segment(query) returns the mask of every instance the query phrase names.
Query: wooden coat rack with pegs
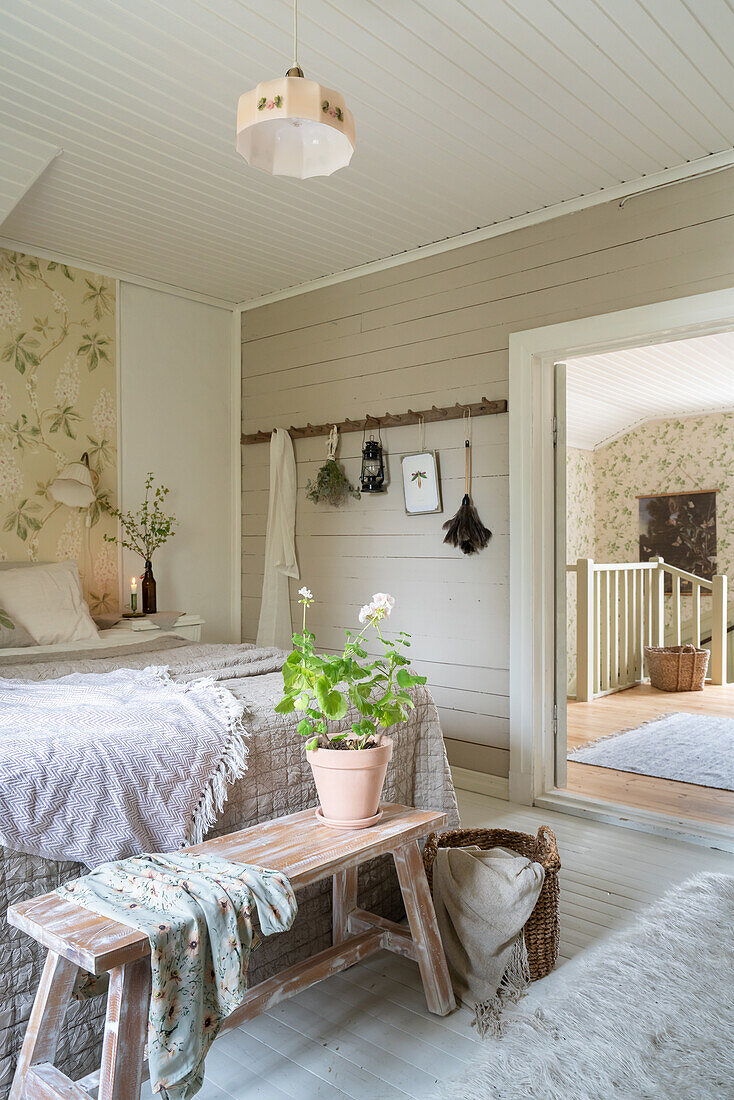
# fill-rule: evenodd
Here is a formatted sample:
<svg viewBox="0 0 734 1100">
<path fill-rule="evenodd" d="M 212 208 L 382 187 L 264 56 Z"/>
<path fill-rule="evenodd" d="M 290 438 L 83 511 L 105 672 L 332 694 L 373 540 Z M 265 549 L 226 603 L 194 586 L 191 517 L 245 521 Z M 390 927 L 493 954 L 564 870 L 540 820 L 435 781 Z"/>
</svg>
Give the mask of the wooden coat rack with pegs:
<svg viewBox="0 0 734 1100">
<path fill-rule="evenodd" d="M 458 404 L 448 407 L 433 407 L 427 410 L 419 411 L 408 410 L 407 412 L 395 414 L 389 412 L 379 417 L 368 414 L 364 419 L 353 420 L 349 419 L 335 423 L 339 433 L 360 432 L 372 429 L 384 429 L 418 424 L 422 420 L 425 424 L 460 419 L 469 412 L 472 418 L 489 415 L 507 413 L 508 405 L 507 400 L 498 400 L 490 401 L 484 397 L 481 401 L 469 404 Z M 304 427 L 291 427 L 287 429 L 292 439 L 328 436 L 334 424 L 334 420 L 328 423 L 317 425 L 308 424 Z M 241 444 L 246 445 L 270 442 L 271 432 L 259 431 L 241 435 Z"/>
</svg>

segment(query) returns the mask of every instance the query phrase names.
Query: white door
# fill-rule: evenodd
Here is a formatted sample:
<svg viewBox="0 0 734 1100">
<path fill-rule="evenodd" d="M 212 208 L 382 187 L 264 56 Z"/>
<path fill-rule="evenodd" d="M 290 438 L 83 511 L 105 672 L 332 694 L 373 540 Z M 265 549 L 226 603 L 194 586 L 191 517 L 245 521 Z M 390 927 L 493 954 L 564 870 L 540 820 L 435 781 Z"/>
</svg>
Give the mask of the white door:
<svg viewBox="0 0 734 1100">
<path fill-rule="evenodd" d="M 566 363 L 557 363 L 554 367 L 554 447 L 555 527 L 555 691 L 553 728 L 554 732 L 555 780 L 556 787 L 565 787 L 567 770 L 566 756 L 567 752 L 566 706 L 567 692 L 567 649 L 566 530 Z"/>
</svg>

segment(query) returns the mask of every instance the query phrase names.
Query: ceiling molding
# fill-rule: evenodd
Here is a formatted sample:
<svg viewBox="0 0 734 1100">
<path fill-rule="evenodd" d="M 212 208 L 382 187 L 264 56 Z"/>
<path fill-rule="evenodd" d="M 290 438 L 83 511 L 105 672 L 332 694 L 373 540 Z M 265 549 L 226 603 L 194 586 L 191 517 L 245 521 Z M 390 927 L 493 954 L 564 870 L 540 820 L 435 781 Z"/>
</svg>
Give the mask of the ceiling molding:
<svg viewBox="0 0 734 1100">
<path fill-rule="evenodd" d="M 155 290 L 231 311 L 239 309 L 237 303 L 211 296 L 122 270 L 113 269 L 80 257 L 45 249 L 36 245 L 7 238 L 0 235 L 0 248 L 22 253 L 57 263 L 63 263 L 69 266 L 128 283 L 142 286 Z"/>
<path fill-rule="evenodd" d="M 629 201 L 636 197 L 658 189 L 716 173 L 734 166 L 734 149 L 730 149 L 632 181 L 559 203 L 472 231 L 460 234 L 391 256 L 238 303 L 238 308 L 243 312 L 404 264 L 444 253 L 600 205 L 616 201 Z"/>
</svg>

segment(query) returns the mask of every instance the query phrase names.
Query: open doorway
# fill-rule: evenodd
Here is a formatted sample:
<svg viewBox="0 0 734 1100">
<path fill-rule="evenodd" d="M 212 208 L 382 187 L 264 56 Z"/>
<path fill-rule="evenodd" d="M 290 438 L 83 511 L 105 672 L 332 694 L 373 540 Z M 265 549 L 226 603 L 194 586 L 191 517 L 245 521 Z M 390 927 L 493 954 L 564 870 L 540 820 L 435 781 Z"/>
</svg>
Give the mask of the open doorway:
<svg viewBox="0 0 734 1100">
<path fill-rule="evenodd" d="M 571 794 L 715 825 L 734 826 L 734 529 L 734 331 L 571 358 L 555 367 L 557 627 L 555 784 Z M 645 648 L 685 645 L 709 651 L 703 690 L 662 690 L 650 683 L 651 657 Z M 665 657 L 666 686 L 692 687 L 701 673 L 701 656 Z"/>
</svg>

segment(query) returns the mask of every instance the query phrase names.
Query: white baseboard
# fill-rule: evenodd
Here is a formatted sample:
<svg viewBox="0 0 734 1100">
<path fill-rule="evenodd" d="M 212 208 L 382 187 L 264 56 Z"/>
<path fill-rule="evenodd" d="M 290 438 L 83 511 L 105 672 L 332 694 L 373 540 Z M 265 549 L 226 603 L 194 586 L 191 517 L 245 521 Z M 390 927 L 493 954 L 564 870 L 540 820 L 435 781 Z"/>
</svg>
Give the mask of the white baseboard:
<svg viewBox="0 0 734 1100">
<path fill-rule="evenodd" d="M 452 766 L 451 771 L 455 787 L 461 790 L 480 794 L 505 800 L 509 800 L 509 782 L 507 778 L 491 775 L 462 767 Z"/>
</svg>

